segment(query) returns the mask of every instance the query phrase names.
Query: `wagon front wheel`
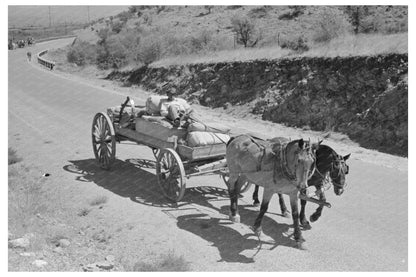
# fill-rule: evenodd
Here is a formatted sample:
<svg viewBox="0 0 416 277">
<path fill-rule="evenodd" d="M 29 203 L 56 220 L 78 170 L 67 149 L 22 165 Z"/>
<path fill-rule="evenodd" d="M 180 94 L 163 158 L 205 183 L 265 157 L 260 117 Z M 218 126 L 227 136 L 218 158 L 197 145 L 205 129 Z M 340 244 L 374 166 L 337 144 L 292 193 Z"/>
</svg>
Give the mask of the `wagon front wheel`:
<svg viewBox="0 0 416 277">
<path fill-rule="evenodd" d="M 100 112 L 96 114 L 93 120 L 92 127 L 92 140 L 93 150 L 95 157 L 101 168 L 108 170 L 111 166 L 115 160 L 116 148 L 116 144 L 115 133 L 112 122 L 108 115 Z"/>
<path fill-rule="evenodd" d="M 171 149 L 167 148 L 165 149 L 161 149 L 159 153 L 156 165 L 156 171 L 159 184 L 165 196 L 169 199 L 175 202 L 180 201 L 183 197 L 185 192 L 186 184 L 185 176 L 185 172 L 182 161 L 177 153 Z"/>
</svg>

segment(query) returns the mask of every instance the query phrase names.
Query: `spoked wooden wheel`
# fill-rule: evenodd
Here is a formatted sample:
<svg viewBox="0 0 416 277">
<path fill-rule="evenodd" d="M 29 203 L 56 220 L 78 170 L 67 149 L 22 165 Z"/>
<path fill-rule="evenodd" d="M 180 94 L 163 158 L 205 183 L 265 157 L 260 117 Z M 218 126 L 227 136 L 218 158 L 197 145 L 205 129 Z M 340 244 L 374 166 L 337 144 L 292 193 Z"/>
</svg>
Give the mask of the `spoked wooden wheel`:
<svg viewBox="0 0 416 277">
<path fill-rule="evenodd" d="M 249 190 L 252 184 L 253 183 L 251 183 L 247 181 L 241 186 L 240 193 L 244 193 Z M 221 175 L 223 179 L 223 180 L 225 183 L 228 189 L 229 186 L 229 182 L 228 184 L 229 177 L 228 174 L 223 174 Z"/>
<path fill-rule="evenodd" d="M 112 122 L 107 114 L 101 112 L 96 114 L 93 120 L 92 127 L 92 140 L 93 150 L 95 157 L 101 168 L 109 170 L 115 159 L 116 149 L 116 144 L 115 133 Z"/>
<path fill-rule="evenodd" d="M 169 199 L 175 202 L 179 201 L 183 198 L 185 191 L 186 186 L 185 173 L 184 167 L 182 162 L 178 154 L 172 149 L 167 148 L 165 149 L 161 149 L 157 160 L 156 167 L 156 171 L 159 184 L 165 196 Z"/>
</svg>

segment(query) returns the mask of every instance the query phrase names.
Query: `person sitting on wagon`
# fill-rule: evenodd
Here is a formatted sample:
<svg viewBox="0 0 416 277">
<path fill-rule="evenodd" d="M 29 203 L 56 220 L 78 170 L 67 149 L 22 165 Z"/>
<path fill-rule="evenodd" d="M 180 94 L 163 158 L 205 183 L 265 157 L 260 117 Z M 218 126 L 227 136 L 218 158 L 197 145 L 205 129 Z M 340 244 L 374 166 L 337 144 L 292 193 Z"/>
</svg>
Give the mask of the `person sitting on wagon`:
<svg viewBox="0 0 416 277">
<path fill-rule="evenodd" d="M 172 88 L 166 92 L 168 97 L 167 99 L 161 99 L 160 104 L 160 115 L 165 117 L 173 122 L 173 126 L 177 127 L 181 126 L 181 121 L 187 119 L 193 111 L 193 110 L 186 100 L 179 98 L 174 97 L 176 94 L 176 88 Z"/>
</svg>

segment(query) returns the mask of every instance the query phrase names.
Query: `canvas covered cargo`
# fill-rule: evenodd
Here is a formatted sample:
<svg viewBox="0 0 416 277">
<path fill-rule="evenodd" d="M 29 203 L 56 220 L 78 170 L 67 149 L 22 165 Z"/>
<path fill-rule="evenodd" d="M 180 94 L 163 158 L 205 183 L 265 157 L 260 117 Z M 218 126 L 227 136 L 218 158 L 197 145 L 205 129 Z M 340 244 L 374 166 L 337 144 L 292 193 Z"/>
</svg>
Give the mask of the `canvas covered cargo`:
<svg viewBox="0 0 416 277">
<path fill-rule="evenodd" d="M 177 128 L 173 127 L 171 123 L 165 118 L 161 116 L 144 116 L 140 118 L 136 118 L 135 122 L 135 126 L 136 132 L 142 133 L 159 140 L 166 141 L 175 141 L 173 140 L 179 141 L 180 139 L 185 140 L 187 135 L 187 130 L 182 128 Z"/>
<path fill-rule="evenodd" d="M 218 123 L 211 123 L 208 125 L 201 122 L 192 122 L 188 127 L 188 132 L 193 132 L 197 131 L 208 132 L 220 133 L 227 134 L 229 133 L 231 129 L 230 128 Z"/>
<path fill-rule="evenodd" d="M 220 133 L 206 132 L 196 131 L 194 132 L 189 132 L 187 136 L 187 142 L 188 146 L 192 147 L 196 147 L 209 145 L 218 144 L 225 144 L 229 141 L 230 137 L 229 135 Z"/>
</svg>

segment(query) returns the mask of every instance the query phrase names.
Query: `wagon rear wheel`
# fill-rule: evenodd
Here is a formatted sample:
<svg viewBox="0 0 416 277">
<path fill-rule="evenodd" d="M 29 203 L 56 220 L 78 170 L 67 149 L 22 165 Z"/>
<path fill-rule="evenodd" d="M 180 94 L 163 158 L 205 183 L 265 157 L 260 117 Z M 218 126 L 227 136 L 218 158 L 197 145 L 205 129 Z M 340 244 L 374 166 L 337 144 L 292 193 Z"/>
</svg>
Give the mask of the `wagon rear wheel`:
<svg viewBox="0 0 416 277">
<path fill-rule="evenodd" d="M 115 133 L 112 122 L 107 114 L 101 112 L 96 114 L 93 120 L 92 127 L 92 140 L 93 150 L 95 157 L 101 168 L 108 170 L 111 166 L 115 160 L 116 148 L 116 144 Z"/>
<path fill-rule="evenodd" d="M 186 186 L 185 173 L 184 167 L 180 157 L 174 150 L 167 148 L 160 150 L 156 165 L 156 171 L 159 184 L 165 196 L 169 199 L 175 202 L 179 201 L 183 198 L 185 191 Z"/>
<path fill-rule="evenodd" d="M 247 181 L 241 186 L 240 191 L 240 193 L 244 193 L 249 190 L 252 184 L 253 183 L 251 183 Z M 225 174 L 222 174 L 222 176 L 223 180 L 227 187 L 228 189 L 229 185 L 228 180 L 229 180 L 229 176 Z"/>
</svg>

